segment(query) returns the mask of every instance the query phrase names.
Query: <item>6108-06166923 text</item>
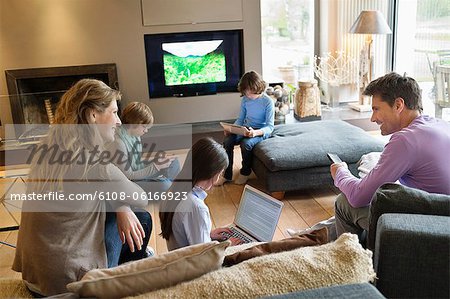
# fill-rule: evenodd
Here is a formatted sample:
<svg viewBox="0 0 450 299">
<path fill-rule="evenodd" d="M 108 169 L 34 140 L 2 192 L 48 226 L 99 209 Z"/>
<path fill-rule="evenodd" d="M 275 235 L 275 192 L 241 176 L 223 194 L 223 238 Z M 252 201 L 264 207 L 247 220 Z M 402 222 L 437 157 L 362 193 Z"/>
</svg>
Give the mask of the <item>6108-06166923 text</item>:
<svg viewBox="0 0 450 299">
<path fill-rule="evenodd" d="M 177 201 L 187 199 L 187 192 L 173 192 L 169 191 L 161 192 L 133 192 L 129 194 L 125 192 L 99 192 L 97 191 L 93 193 L 68 193 L 53 191 L 43 193 L 38 193 L 34 192 L 26 193 L 11 193 L 10 201 L 90 201 L 94 200 L 115 201 L 126 201 L 132 200 L 137 201 L 141 200 L 158 201 L 172 200 Z"/>
</svg>

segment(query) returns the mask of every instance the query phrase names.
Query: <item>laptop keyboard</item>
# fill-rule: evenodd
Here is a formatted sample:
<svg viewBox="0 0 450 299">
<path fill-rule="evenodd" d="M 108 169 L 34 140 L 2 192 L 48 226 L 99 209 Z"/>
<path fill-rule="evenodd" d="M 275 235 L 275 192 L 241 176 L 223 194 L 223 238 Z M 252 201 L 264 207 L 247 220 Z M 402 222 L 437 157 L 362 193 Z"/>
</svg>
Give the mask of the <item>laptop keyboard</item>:
<svg viewBox="0 0 450 299">
<path fill-rule="evenodd" d="M 232 232 L 231 234 L 227 233 L 224 233 L 222 234 L 228 238 L 229 238 L 233 237 L 239 239 L 245 243 L 249 243 L 255 241 L 251 239 L 237 230 L 233 227 L 229 227 L 229 228 Z"/>
</svg>

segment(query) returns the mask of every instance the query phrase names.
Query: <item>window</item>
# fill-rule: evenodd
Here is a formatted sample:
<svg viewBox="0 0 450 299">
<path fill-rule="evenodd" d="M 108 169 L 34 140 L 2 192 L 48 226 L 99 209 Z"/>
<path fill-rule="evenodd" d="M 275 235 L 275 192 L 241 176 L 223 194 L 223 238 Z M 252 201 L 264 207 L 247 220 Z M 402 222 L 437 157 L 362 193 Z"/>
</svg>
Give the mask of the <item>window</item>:
<svg viewBox="0 0 450 299">
<path fill-rule="evenodd" d="M 306 0 L 261 0 L 262 46 L 262 54 L 263 76 L 268 83 L 284 81 L 286 83 L 294 83 L 300 79 L 308 79 L 312 78 L 312 67 L 314 48 L 314 1 Z"/>
<path fill-rule="evenodd" d="M 435 111 L 434 103 L 436 95 L 436 66 L 441 65 L 450 65 L 450 2 L 447 0 L 398 0 L 398 4 L 396 13 L 397 19 L 397 24 L 395 57 L 394 70 L 399 73 L 406 73 L 417 80 L 422 89 L 422 95 L 425 114 L 434 115 Z M 444 119 L 445 113 L 442 116 Z"/>
</svg>

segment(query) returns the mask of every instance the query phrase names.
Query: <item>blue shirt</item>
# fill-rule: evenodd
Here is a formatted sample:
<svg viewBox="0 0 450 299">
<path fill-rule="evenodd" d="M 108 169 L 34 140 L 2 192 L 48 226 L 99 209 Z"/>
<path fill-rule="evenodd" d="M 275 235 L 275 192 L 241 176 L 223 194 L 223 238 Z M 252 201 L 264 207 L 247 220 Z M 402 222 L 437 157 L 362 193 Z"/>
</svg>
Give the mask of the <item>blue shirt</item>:
<svg viewBox="0 0 450 299">
<path fill-rule="evenodd" d="M 179 203 L 175 210 L 172 222 L 172 229 L 173 233 L 170 237 L 167 243 L 168 249 L 171 250 L 196 244 L 211 242 L 210 234 L 212 226 L 209 209 L 204 202 L 204 200 L 207 196 L 206 192 L 200 188 L 195 186 L 192 191 L 187 194 L 187 198 Z"/>
<path fill-rule="evenodd" d="M 260 97 L 255 99 L 251 99 L 245 96 L 242 97 L 240 112 L 238 119 L 235 122 L 235 124 L 243 126 L 251 127 L 254 129 L 258 129 L 262 130 L 264 134 L 263 137 L 268 138 L 271 134 L 274 128 L 274 102 L 266 93 L 262 93 Z"/>
</svg>

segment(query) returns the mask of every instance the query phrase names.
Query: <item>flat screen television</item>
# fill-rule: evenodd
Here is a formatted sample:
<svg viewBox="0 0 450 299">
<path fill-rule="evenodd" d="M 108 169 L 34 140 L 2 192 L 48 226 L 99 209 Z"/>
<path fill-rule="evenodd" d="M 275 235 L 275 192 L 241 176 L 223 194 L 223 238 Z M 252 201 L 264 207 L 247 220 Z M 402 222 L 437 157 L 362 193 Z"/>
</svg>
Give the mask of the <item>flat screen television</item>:
<svg viewBox="0 0 450 299">
<path fill-rule="evenodd" d="M 148 84 L 150 98 L 155 98 L 179 96 L 191 96 L 213 94 L 223 92 L 236 92 L 239 80 L 243 73 L 243 30 L 223 30 L 221 31 L 213 31 L 178 33 L 150 34 L 144 35 Z"/>
</svg>

